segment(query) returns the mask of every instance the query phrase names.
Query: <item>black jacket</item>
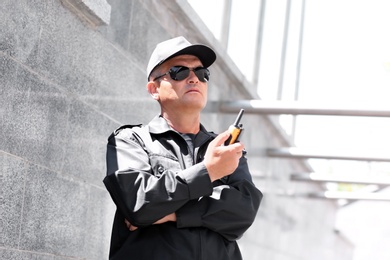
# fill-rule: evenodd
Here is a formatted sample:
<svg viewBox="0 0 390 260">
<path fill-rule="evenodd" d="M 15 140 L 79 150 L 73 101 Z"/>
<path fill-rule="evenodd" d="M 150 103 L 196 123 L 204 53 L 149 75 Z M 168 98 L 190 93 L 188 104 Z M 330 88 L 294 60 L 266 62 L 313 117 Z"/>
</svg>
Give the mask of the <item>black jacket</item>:
<svg viewBox="0 0 390 260">
<path fill-rule="evenodd" d="M 172 260 L 176 259 L 201 260 L 237 260 L 242 259 L 236 240 L 241 237 L 254 221 L 262 196 L 261 192 L 253 185 L 246 158 L 242 156 L 238 167 L 232 175 L 211 183 L 206 167 L 202 161 L 208 145 L 217 135 L 206 131 L 203 127 L 193 140 L 194 146 L 191 150 L 182 135 L 171 129 L 163 117 L 156 117 L 146 126 L 123 126 L 116 130 L 108 139 L 107 152 L 107 174 L 104 183 L 117 207 L 113 226 L 110 253 L 110 259 L 115 260 Z M 152 225 L 156 220 L 176 211 L 177 222 Z M 124 222 L 125 218 L 139 228 L 135 231 L 129 231 Z"/>
</svg>

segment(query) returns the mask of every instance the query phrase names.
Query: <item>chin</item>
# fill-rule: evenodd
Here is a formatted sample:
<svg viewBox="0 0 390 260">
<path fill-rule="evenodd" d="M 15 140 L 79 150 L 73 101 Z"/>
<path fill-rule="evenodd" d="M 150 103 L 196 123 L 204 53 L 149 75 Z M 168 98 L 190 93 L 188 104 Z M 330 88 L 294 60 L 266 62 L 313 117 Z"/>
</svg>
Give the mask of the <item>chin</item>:
<svg viewBox="0 0 390 260">
<path fill-rule="evenodd" d="M 184 108 L 185 109 L 191 111 L 196 111 L 196 110 L 200 111 L 204 109 L 205 105 L 206 104 L 186 104 Z"/>
</svg>

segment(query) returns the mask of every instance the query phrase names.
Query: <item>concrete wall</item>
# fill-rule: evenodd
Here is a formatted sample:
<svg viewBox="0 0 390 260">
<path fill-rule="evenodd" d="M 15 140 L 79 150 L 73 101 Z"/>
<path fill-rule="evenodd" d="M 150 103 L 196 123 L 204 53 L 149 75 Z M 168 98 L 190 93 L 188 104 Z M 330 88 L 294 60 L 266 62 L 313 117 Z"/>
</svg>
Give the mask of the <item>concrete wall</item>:
<svg viewBox="0 0 390 260">
<path fill-rule="evenodd" d="M 255 90 L 236 69 L 232 61 L 185 1 L 157 1 L 99 0 L 100 7 L 110 14 L 109 25 L 97 24 L 82 13 L 95 10 L 77 8 L 77 4 L 90 3 L 94 1 L 66 0 L 39 1 L 27 0 L 3 0 L 0 5 L 0 168 L 0 259 L 107 259 L 114 206 L 102 184 L 105 173 L 105 146 L 108 135 L 120 124 L 146 123 L 159 112 L 157 104 L 149 97 L 145 89 L 146 79 L 145 70 L 148 58 L 156 43 L 174 36 L 183 35 L 193 42 L 207 43 L 215 48 L 219 57 L 211 70 L 212 78 L 209 89 L 210 100 L 215 101 L 256 98 Z M 254 177 L 257 185 L 265 194 L 256 222 L 239 242 L 245 259 L 292 260 L 351 259 L 352 246 L 333 231 L 336 207 L 330 202 L 280 197 L 275 192 L 281 190 L 316 191 L 320 186 L 290 182 L 288 174 L 293 171 L 306 169 L 302 162 L 264 157 L 264 148 L 284 146 L 287 142 L 280 130 L 269 118 L 253 115 L 244 115 L 243 122 L 246 128 L 242 141 L 246 144 L 251 168 L 256 175 L 262 174 L 264 178 Z M 236 115 L 222 115 L 207 108 L 202 117 L 205 126 L 217 132 L 225 130 Z"/>
</svg>

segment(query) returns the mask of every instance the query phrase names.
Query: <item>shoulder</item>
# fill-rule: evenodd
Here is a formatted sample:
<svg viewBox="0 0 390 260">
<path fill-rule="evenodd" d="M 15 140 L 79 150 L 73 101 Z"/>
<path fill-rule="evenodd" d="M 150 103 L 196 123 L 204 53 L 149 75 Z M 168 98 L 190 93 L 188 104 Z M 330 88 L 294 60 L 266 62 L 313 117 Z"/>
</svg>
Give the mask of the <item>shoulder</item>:
<svg viewBox="0 0 390 260">
<path fill-rule="evenodd" d="M 110 145 L 127 147 L 131 146 L 132 147 L 142 147 L 147 153 L 149 150 L 149 148 L 152 144 L 152 139 L 149 130 L 149 126 L 147 125 L 137 124 L 139 125 L 123 125 L 119 127 L 112 133 L 108 139 L 108 144 Z"/>
<path fill-rule="evenodd" d="M 108 140 L 115 139 L 133 139 L 131 140 L 137 139 L 138 132 L 143 131 L 148 132 L 148 131 L 145 126 L 141 124 L 133 125 L 127 124 L 129 125 L 123 125 L 114 130 L 110 136 L 109 136 Z"/>
<path fill-rule="evenodd" d="M 113 135 L 117 136 L 118 135 L 122 132 L 126 133 L 127 132 L 135 132 L 133 131 L 137 128 L 140 128 L 144 126 L 141 124 L 137 124 L 139 125 L 123 125 L 114 130 Z"/>
</svg>

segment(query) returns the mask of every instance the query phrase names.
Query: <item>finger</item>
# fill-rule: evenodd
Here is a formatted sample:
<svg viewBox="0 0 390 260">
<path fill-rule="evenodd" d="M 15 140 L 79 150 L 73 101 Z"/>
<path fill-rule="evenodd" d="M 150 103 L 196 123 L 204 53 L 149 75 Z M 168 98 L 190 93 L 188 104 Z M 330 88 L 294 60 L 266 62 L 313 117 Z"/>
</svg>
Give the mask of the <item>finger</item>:
<svg viewBox="0 0 390 260">
<path fill-rule="evenodd" d="M 135 231 L 138 227 L 131 225 L 130 226 L 129 230 L 131 231 Z"/>
<path fill-rule="evenodd" d="M 228 146 L 227 146 L 230 151 L 233 151 L 238 152 L 238 151 L 242 152 L 244 149 L 244 145 L 242 143 L 238 142 L 231 144 Z"/>
<path fill-rule="evenodd" d="M 131 225 L 129 221 L 126 219 L 124 220 L 126 221 L 124 221 L 127 228 L 130 229 Z"/>
</svg>

